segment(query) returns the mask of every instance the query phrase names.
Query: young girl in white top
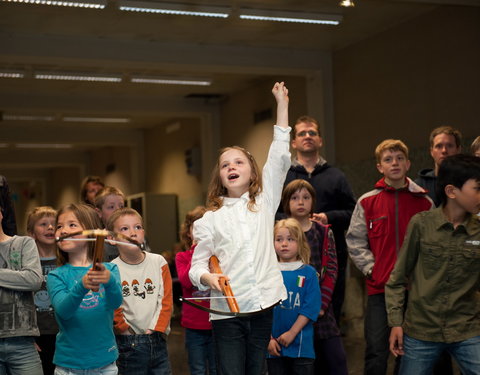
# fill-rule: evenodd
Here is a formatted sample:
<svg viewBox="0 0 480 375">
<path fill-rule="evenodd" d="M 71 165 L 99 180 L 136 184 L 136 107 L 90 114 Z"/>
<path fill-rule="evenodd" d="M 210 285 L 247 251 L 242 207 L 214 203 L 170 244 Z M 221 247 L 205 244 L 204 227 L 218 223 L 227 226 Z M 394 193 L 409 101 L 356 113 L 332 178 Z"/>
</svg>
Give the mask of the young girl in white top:
<svg viewBox="0 0 480 375">
<path fill-rule="evenodd" d="M 193 234 L 197 244 L 189 274 L 192 283 L 202 290 L 212 288 L 212 297 L 221 297 L 220 276 L 227 276 L 241 312 L 265 311 L 259 314 L 253 314 L 246 317 L 228 317 L 216 314 L 211 314 L 212 325 L 220 370 L 224 375 L 261 374 L 270 335 L 272 322 L 272 307 L 286 297 L 286 291 L 276 257 L 273 244 L 273 236 L 274 216 L 279 204 L 284 180 L 290 164 L 288 114 L 288 91 L 283 82 L 274 84 L 272 92 L 277 102 L 277 124 L 274 128 L 274 137 L 262 176 L 254 159 L 249 152 L 237 146 L 221 149 L 218 162 L 214 169 L 208 192 L 207 204 L 208 210 L 202 218 L 195 222 Z M 209 260 L 212 255 L 218 257 L 223 274 L 210 273 Z M 228 311 L 226 299 L 212 298 L 211 309 Z"/>
</svg>

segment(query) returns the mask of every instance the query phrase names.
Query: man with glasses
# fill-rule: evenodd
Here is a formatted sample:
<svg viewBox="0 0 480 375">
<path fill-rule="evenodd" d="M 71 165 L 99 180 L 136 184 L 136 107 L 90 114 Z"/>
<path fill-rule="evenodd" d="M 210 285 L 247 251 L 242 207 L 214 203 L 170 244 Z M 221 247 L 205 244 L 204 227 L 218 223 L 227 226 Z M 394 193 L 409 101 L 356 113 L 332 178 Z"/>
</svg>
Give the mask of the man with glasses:
<svg viewBox="0 0 480 375">
<path fill-rule="evenodd" d="M 313 211 L 323 224 L 330 224 L 335 238 L 338 261 L 338 277 L 332 300 L 332 304 L 335 317 L 338 324 L 344 299 L 345 289 L 345 272 L 347 261 L 347 254 L 345 238 L 345 232 L 349 226 L 351 216 L 356 203 L 353 194 L 344 174 L 338 169 L 329 165 L 320 155 L 320 150 L 323 144 L 317 120 L 308 116 L 301 116 L 296 122 L 293 128 L 291 145 L 296 152 L 296 156 L 286 177 L 285 186 L 293 180 L 298 179 L 307 180 L 314 188 L 316 192 L 316 204 Z"/>
</svg>

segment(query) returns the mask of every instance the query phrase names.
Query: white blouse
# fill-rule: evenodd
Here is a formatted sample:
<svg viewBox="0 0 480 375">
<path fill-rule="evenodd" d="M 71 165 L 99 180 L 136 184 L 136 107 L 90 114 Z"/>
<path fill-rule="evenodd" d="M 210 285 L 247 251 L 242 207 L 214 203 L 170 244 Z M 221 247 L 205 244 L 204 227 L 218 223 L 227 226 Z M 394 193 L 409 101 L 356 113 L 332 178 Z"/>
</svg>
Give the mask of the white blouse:
<svg viewBox="0 0 480 375">
<path fill-rule="evenodd" d="M 223 273 L 229 277 L 232 290 L 241 312 L 248 312 L 266 308 L 286 298 L 287 296 L 274 248 L 273 236 L 274 220 L 281 197 L 284 181 L 291 162 L 289 149 L 290 133 L 291 127 L 285 128 L 274 126 L 274 138 L 270 148 L 268 158 L 262 173 L 263 181 L 263 190 L 256 198 L 255 212 L 246 208 L 249 201 L 248 191 L 239 198 L 223 197 L 223 207 L 215 211 L 209 211 L 200 219 L 194 222 L 193 235 L 197 244 L 193 256 L 189 276 L 193 284 L 201 290 L 207 290 L 207 286 L 201 284 L 200 277 L 209 271 L 209 259 L 213 254 L 218 257 Z M 218 298 L 212 298 L 210 308 L 222 311 L 229 311 L 226 300 Z M 211 314 L 211 319 L 225 319 L 225 316 Z M 212 291 L 211 297 L 219 297 L 221 293 L 217 291 Z"/>
</svg>

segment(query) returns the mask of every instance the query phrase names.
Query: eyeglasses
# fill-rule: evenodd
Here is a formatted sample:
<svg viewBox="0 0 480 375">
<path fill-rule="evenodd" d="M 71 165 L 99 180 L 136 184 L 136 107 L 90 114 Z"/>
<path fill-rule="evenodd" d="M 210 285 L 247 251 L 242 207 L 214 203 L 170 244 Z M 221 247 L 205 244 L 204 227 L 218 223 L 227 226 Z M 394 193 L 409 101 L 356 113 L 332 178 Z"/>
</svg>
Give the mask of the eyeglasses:
<svg viewBox="0 0 480 375">
<path fill-rule="evenodd" d="M 319 134 L 318 132 L 313 130 L 308 130 L 310 131 L 302 131 L 297 133 L 296 136 L 303 137 L 305 137 L 307 134 L 312 137 L 320 135 Z"/>
</svg>

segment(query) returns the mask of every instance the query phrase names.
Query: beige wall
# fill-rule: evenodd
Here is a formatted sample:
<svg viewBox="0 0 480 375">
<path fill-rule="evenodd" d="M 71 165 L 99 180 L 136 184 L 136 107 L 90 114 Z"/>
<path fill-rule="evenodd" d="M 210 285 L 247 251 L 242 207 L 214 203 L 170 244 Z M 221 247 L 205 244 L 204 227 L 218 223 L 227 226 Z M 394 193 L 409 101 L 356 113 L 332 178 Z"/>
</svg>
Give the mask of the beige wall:
<svg viewBox="0 0 480 375">
<path fill-rule="evenodd" d="M 158 126 L 145 132 L 145 157 L 146 191 L 151 193 L 170 194 L 177 194 L 178 198 L 179 214 L 179 221 L 182 222 L 186 212 L 197 205 L 204 203 L 204 196 L 201 189 L 201 182 L 198 177 L 187 174 L 185 159 L 185 151 L 195 146 L 201 146 L 200 141 L 200 119 L 178 119 L 178 121 L 163 125 Z M 175 123 L 179 123 L 172 128 L 179 128 L 167 134 L 167 130 Z"/>
<path fill-rule="evenodd" d="M 342 163 L 370 158 L 374 148 L 384 138 L 401 138 L 412 148 L 428 146 L 428 136 L 432 128 L 445 124 L 457 127 L 467 136 L 479 135 L 480 108 L 478 104 L 480 81 L 480 9 L 472 7 L 444 7 L 423 15 L 347 48 L 335 52 L 333 58 L 336 143 L 337 160 Z"/>
<path fill-rule="evenodd" d="M 106 147 L 94 151 L 91 154 L 90 170 L 92 175 L 97 175 L 101 177 L 106 185 L 116 187 L 122 191 L 126 195 L 127 195 L 137 192 L 132 190 L 132 181 L 131 164 L 132 153 L 130 147 Z M 111 171 L 107 173 L 107 167 L 113 167 Z"/>
<path fill-rule="evenodd" d="M 79 168 L 73 167 L 64 167 L 60 168 L 51 168 L 50 183 L 51 188 L 50 193 L 50 201 L 52 206 L 57 209 L 71 203 L 78 202 L 79 200 L 79 186 L 81 182 L 80 177 Z"/>
</svg>

